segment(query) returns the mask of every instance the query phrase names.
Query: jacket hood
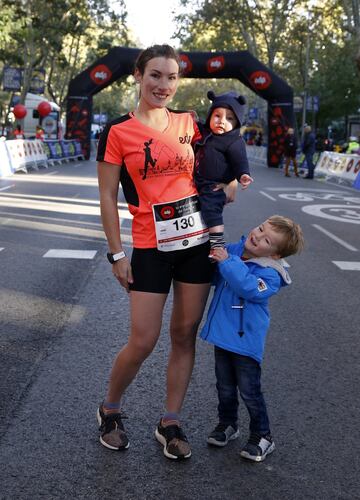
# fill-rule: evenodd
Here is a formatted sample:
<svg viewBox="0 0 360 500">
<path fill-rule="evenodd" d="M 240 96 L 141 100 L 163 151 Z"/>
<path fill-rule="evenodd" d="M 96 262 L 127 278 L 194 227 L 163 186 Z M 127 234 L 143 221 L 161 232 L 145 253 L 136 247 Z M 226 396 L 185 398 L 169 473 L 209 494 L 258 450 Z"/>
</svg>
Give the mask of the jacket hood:
<svg viewBox="0 0 360 500">
<path fill-rule="evenodd" d="M 253 262 L 262 267 L 270 267 L 274 269 L 279 273 L 286 285 L 291 285 L 292 281 L 288 272 L 287 271 L 280 262 L 282 262 L 280 260 L 276 260 L 268 257 L 258 257 L 260 258 L 255 258 L 246 260 L 246 263 L 251 262 Z"/>
<path fill-rule="evenodd" d="M 216 96 L 214 92 L 210 90 L 207 94 L 207 96 L 212 103 L 208 111 L 206 122 L 206 126 L 209 127 L 210 118 L 213 110 L 220 107 L 225 108 L 231 109 L 234 113 L 239 123 L 239 126 L 242 126 L 244 119 L 246 104 L 245 96 L 238 95 L 234 92 L 230 92 L 221 94 Z"/>
</svg>

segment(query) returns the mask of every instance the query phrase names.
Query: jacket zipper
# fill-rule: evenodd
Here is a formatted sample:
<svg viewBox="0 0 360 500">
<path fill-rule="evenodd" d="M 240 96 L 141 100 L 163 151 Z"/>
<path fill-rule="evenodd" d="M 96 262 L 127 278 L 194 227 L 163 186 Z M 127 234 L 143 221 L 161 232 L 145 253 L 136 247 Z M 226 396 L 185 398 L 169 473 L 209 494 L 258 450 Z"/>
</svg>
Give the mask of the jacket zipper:
<svg viewBox="0 0 360 500">
<path fill-rule="evenodd" d="M 240 302 L 239 305 L 236 305 L 230 306 L 234 309 L 239 309 L 240 315 L 240 327 L 238 333 L 241 338 L 244 334 L 243 325 L 243 320 L 244 302 L 245 302 L 243 298 L 240 298 Z"/>
</svg>

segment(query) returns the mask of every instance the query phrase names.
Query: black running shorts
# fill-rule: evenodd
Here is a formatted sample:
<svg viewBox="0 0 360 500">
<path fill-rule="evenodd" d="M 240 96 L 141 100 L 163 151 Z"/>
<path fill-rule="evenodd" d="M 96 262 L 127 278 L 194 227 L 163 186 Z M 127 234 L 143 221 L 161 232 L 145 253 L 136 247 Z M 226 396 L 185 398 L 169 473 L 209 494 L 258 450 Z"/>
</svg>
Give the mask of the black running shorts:
<svg viewBox="0 0 360 500">
<path fill-rule="evenodd" d="M 156 248 L 144 249 L 133 248 L 131 261 L 134 283 L 130 285 L 130 290 L 157 293 L 168 293 L 173 279 L 174 280 L 185 283 L 198 284 L 211 283 L 215 268 L 208 257 L 210 248 L 209 241 L 200 245 L 186 249 L 167 252 L 160 251 Z"/>
</svg>

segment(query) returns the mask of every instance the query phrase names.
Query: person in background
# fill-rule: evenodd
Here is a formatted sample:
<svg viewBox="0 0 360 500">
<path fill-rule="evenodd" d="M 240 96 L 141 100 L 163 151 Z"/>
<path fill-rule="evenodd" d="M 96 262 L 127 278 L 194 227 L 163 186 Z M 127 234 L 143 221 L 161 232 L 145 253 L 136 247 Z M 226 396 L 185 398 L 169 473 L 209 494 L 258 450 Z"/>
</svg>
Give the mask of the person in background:
<svg viewBox="0 0 360 500">
<path fill-rule="evenodd" d="M 221 183 L 226 184 L 236 179 L 245 190 L 253 181 L 249 174 L 249 167 L 247 158 L 245 141 L 240 134 L 240 128 L 243 121 L 245 109 L 245 97 L 236 95 L 233 91 L 216 96 L 214 92 L 210 90 L 206 95 L 212 103 L 208 111 L 204 129 L 203 138 L 195 144 L 195 182 L 199 194 L 201 213 L 205 223 L 209 227 L 210 247 L 210 259 L 214 248 L 225 245 L 223 215 L 223 210 L 226 203 L 226 196 L 223 190 L 214 190 L 217 184 Z"/>
<path fill-rule="evenodd" d="M 352 136 L 349 138 L 349 142 L 346 151 L 347 154 L 352 154 L 357 152 L 360 148 L 360 144 L 358 139 L 356 136 Z"/>
<path fill-rule="evenodd" d="M 297 147 L 297 140 L 293 128 L 289 128 L 287 131 L 284 142 L 284 146 L 285 168 L 285 176 L 290 178 L 289 169 L 290 163 L 293 162 L 295 177 L 299 177 L 296 157 Z"/>
<path fill-rule="evenodd" d="M 247 443 L 240 452 L 241 456 L 252 461 L 261 461 L 275 449 L 265 401 L 261 389 L 261 365 L 270 318 L 268 300 L 291 282 L 288 272 L 283 266 L 280 259 L 298 252 L 303 248 L 304 242 L 301 227 L 290 219 L 279 215 L 273 215 L 238 241 L 223 248 L 215 248 L 214 259 L 219 263 L 215 279 L 215 292 L 209 308 L 207 319 L 200 335 L 202 339 L 214 345 L 216 384 L 218 396 L 218 424 L 207 438 L 208 444 L 221 447 L 239 436 L 238 421 L 238 391 L 248 411 L 250 419 L 249 429 L 250 435 Z"/>
<path fill-rule="evenodd" d="M 306 124 L 304 127 L 304 132 L 302 144 L 302 151 L 304 154 L 308 169 L 308 174 L 304 177 L 307 179 L 313 179 L 315 166 L 313 162 L 313 156 L 315 152 L 315 146 L 316 142 L 315 140 L 315 136 L 310 126 Z"/>
<path fill-rule="evenodd" d="M 255 142 L 256 147 L 257 146 L 262 146 L 263 142 L 263 134 L 260 130 L 257 134 Z"/>
<path fill-rule="evenodd" d="M 42 141 L 45 139 L 45 133 L 41 126 L 37 125 L 36 128 L 35 139 L 38 139 Z"/>
<path fill-rule="evenodd" d="M 12 133 L 12 139 L 25 139 L 25 136 L 20 124 L 17 124 L 15 128 Z"/>
</svg>

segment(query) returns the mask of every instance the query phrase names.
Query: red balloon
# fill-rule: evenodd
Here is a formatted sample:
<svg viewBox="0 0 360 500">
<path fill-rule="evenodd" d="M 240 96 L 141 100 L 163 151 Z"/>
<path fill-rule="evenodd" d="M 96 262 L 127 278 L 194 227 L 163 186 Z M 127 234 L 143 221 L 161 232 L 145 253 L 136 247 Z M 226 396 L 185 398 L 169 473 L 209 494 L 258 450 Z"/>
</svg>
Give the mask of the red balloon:
<svg viewBox="0 0 360 500">
<path fill-rule="evenodd" d="M 37 107 L 37 111 L 38 110 L 40 116 L 43 117 L 48 116 L 51 111 L 51 105 L 46 101 L 41 101 Z"/>
<path fill-rule="evenodd" d="M 25 117 L 27 113 L 27 111 L 26 107 L 22 104 L 16 104 L 13 109 L 13 112 L 15 116 L 17 119 L 21 119 Z"/>
</svg>

